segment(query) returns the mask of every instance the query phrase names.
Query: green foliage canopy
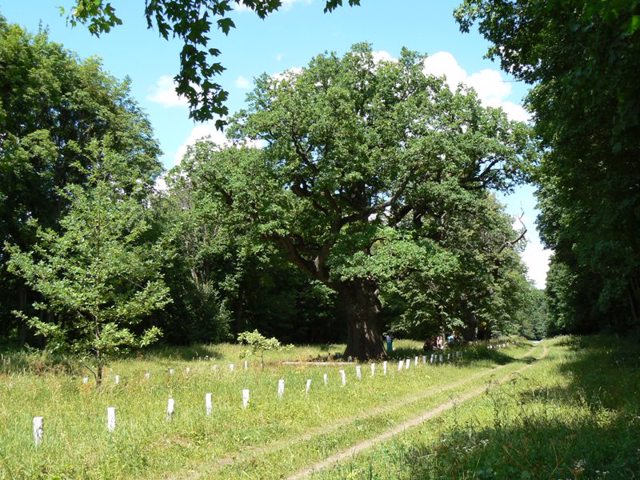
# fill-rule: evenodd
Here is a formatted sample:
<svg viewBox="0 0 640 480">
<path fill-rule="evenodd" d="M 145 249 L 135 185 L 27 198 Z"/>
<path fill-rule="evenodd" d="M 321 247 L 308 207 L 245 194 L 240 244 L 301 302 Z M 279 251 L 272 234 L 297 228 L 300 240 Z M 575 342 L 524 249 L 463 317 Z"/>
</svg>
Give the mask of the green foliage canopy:
<svg viewBox="0 0 640 480">
<path fill-rule="evenodd" d="M 229 225 L 253 225 L 256 238 L 277 245 L 290 261 L 307 274 L 335 290 L 349 331 L 347 353 L 360 359 L 382 354 L 379 319 L 381 282 L 402 276 L 402 270 L 419 269 L 443 277 L 463 259 L 450 251 L 439 253 L 439 247 L 455 244 L 458 232 L 453 226 L 461 215 L 470 219 L 483 208 L 468 210 L 468 205 L 486 204 L 488 188 L 507 190 L 522 178 L 535 153 L 527 125 L 509 121 L 502 111 L 482 107 L 474 92 L 462 90 L 451 92 L 442 79 L 423 75 L 421 55 L 404 50 L 398 62 L 375 62 L 369 45 L 357 45 L 342 58 L 332 54 L 317 56 L 301 73 L 289 72 L 273 77 L 262 75 L 249 99 L 249 109 L 236 116 L 231 131 L 238 146 L 224 149 L 202 142 L 189 155 L 206 170 L 206 190 L 226 208 Z M 496 253 L 501 253 L 514 232 L 501 231 Z M 250 148 L 247 142 L 262 142 L 264 149 Z"/>
<path fill-rule="evenodd" d="M 499 58 L 504 69 L 534 85 L 527 101 L 535 116 L 537 133 L 543 141 L 546 153 L 537 174 L 539 204 L 542 212 L 539 221 L 542 237 L 547 245 L 555 250 L 549 277 L 550 307 L 561 330 L 592 331 L 599 328 L 623 329 L 640 324 L 640 172 L 637 165 L 640 154 L 640 85 L 635 79 L 640 68 L 640 2 L 633 0 L 603 2 L 596 0 L 578 2 L 521 0 L 506 2 L 494 0 L 465 0 L 456 13 L 462 29 L 466 31 L 477 21 L 480 32 L 493 44 L 487 55 Z"/>
<path fill-rule="evenodd" d="M 231 333 L 254 329 L 288 341 L 321 342 L 337 341 L 339 336 L 333 326 L 335 322 L 330 292 L 318 282 L 311 281 L 286 260 L 274 246 L 257 240 L 250 226 L 229 222 L 228 207 L 208 191 L 209 173 L 197 160 L 192 150 L 166 177 L 168 188 L 159 203 L 164 234 L 175 254 L 166 271 L 165 278 L 174 302 L 166 309 L 162 319 L 167 340 L 177 342 L 226 340 Z"/>
<path fill-rule="evenodd" d="M 57 230 L 59 221 L 68 208 L 69 198 L 64 189 L 67 184 L 83 185 L 87 182 L 91 164 L 98 159 L 99 149 L 120 154 L 120 162 L 127 165 L 129 177 L 120 179 L 120 187 L 128 191 L 139 190 L 152 191 L 155 177 L 162 171 L 158 158 L 160 152 L 147 119 L 130 96 L 128 81 L 120 82 L 103 71 L 99 61 L 93 57 L 82 61 L 58 44 L 50 42 L 45 31 L 32 36 L 16 25 L 7 22 L 0 15 L 0 246 L 6 242 L 17 245 L 24 251 L 29 251 L 36 240 L 36 223 L 44 228 Z M 0 321 L 3 332 L 19 331 L 26 333 L 20 324 L 16 325 L 11 310 L 25 310 L 38 296 L 25 286 L 22 280 L 6 272 L 7 252 L 0 254 Z"/>
<path fill-rule="evenodd" d="M 184 43 L 180 53 L 180 69 L 175 77 L 177 93 L 187 98 L 190 105 L 190 116 L 197 121 L 212 119 L 214 115 L 223 116 L 228 115 L 228 109 L 224 104 L 229 94 L 213 79 L 224 71 L 224 66 L 216 59 L 222 54 L 219 49 L 211 45 L 211 35 L 218 30 L 227 36 L 235 24 L 229 15 L 233 10 L 235 2 L 231 0 L 145 0 L 144 13 L 149 29 L 155 28 L 162 38 L 177 37 Z M 107 33 L 114 27 L 123 23 L 110 2 L 102 0 L 75 0 L 75 6 L 69 11 L 68 18 L 72 25 L 85 24 L 90 32 L 95 35 Z M 282 0 L 240 0 L 240 4 L 264 18 L 282 6 Z M 343 4 L 343 0 L 326 0 L 324 10 L 328 13 Z M 359 5 L 360 0 L 348 0 L 348 4 L 352 6 Z M 215 124 L 220 127 L 225 123 L 220 118 Z"/>
</svg>

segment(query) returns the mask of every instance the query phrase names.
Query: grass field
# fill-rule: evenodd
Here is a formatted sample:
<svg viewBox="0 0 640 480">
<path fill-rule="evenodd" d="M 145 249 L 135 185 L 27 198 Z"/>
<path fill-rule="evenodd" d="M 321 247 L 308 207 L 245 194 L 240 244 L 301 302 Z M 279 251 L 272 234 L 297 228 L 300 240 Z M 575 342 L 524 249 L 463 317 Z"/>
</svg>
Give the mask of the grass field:
<svg viewBox="0 0 640 480">
<path fill-rule="evenodd" d="M 301 347 L 267 354 L 264 371 L 254 358 L 245 372 L 239 346 L 225 345 L 160 350 L 112 363 L 103 388 L 81 382 L 85 374 L 72 364 L 56 366 L 39 354 L 4 354 L 0 366 L 0 479 L 11 478 L 189 478 L 285 478 L 369 439 L 374 439 L 397 426 L 465 395 L 469 398 L 423 424 L 314 474 L 316 478 L 638 478 L 640 459 L 640 370 L 637 344 L 601 337 L 594 339 L 563 338 L 532 345 L 522 341 L 499 350 L 480 345 L 466 349 L 461 361 L 438 366 L 419 363 L 399 372 L 396 359 L 390 359 L 386 377 L 379 363 L 373 377 L 369 365 L 362 365 L 362 379 L 358 381 L 354 364 L 333 366 L 281 365 L 282 360 L 322 359 L 343 349 L 340 345 Z M 37 449 L 33 443 L 31 424 L 33 416 L 45 417 L 44 441 Z M 398 356 L 403 359 L 421 355 L 418 342 L 397 342 Z M 117 425 L 113 434 L 106 429 L 106 408 L 116 407 Z M 214 409 L 210 417 L 205 414 L 204 395 L 211 391 Z M 169 397 L 175 399 L 175 415 L 167 421 L 166 406 Z M 242 409 L 241 389 L 250 389 L 249 408 Z M 285 379 L 285 394 L 280 400 L 276 393 L 279 378 Z M 341 387 L 339 369 L 346 370 L 347 384 Z M 309 393 L 305 393 L 307 378 L 312 380 Z"/>
</svg>

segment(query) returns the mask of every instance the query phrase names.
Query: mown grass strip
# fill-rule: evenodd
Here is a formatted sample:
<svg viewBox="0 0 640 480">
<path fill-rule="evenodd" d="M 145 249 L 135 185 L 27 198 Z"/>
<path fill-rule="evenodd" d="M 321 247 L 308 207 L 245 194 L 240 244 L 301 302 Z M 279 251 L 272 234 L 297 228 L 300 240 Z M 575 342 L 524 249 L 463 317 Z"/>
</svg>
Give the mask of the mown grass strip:
<svg viewBox="0 0 640 480">
<path fill-rule="evenodd" d="M 441 480 L 538 479 L 627 480 L 640 478 L 640 358 L 637 338 L 597 337 L 567 337 L 550 340 L 551 348 L 547 359 L 505 383 L 491 387 L 486 394 L 470 400 L 461 407 L 452 409 L 433 420 L 399 435 L 339 464 L 312 475 L 319 480 L 412 480 L 416 479 Z"/>
<path fill-rule="evenodd" d="M 0 478 L 70 478 L 99 479 L 158 478 L 176 471 L 179 476 L 189 475 L 184 466 L 192 465 L 196 472 L 202 471 L 198 465 L 208 465 L 221 458 L 232 457 L 234 462 L 219 469 L 221 478 L 235 478 L 241 469 L 253 478 L 277 478 L 324 457 L 361 439 L 389 428 L 391 422 L 402 421 L 416 410 L 446 399 L 445 393 L 410 403 L 406 400 L 425 387 L 453 394 L 453 390 L 443 390 L 446 385 L 475 378 L 478 372 L 489 372 L 496 363 L 507 363 L 506 369 L 515 368 L 514 358 L 524 350 L 521 346 L 498 353 L 493 350 L 482 349 L 456 365 L 422 366 L 398 373 L 391 368 L 387 377 L 366 375 L 358 382 L 351 367 L 348 372 L 349 381 L 347 387 L 340 387 L 336 368 L 314 367 L 286 368 L 270 365 L 263 371 L 253 369 L 232 373 L 225 369 L 226 363 L 239 362 L 233 358 L 218 358 L 219 370 L 213 371 L 211 360 L 184 362 L 177 359 L 129 360 L 114 364 L 104 387 L 99 389 L 83 384 L 82 379 L 57 372 L 34 375 L 30 372 L 6 370 L 0 382 Z M 251 451 L 316 432 L 341 419 L 350 419 L 350 423 L 293 445 L 279 445 L 276 452 L 245 455 Z M 34 415 L 44 415 L 46 425 L 44 443 L 34 451 L 31 435 L 31 420 Z M 105 427 L 107 406 L 116 406 L 118 418 L 117 431 L 109 433 Z M 397 410 L 369 418 L 359 418 L 384 404 L 399 403 Z M 176 412 L 171 423 L 166 420 L 166 406 L 169 395 L 176 400 Z M 205 416 L 204 392 L 213 392 L 213 411 L 211 417 Z M 242 410 L 240 391 L 251 387 L 251 402 L 248 409 Z M 284 399 L 277 399 L 276 388 L 278 378 L 285 378 L 287 387 Z M 306 396 L 304 386 L 307 378 L 313 378 L 312 391 Z M 287 455 L 295 457 L 274 468 L 269 462 L 287 459 Z M 329 386 L 323 386 L 322 376 L 325 371 L 330 375 Z M 264 467 L 280 473 L 262 475 Z M 115 373 L 122 377 L 117 386 L 112 380 Z M 175 368 L 174 376 L 168 373 L 168 368 Z M 148 380 L 144 375 L 146 371 L 152 372 Z"/>
<path fill-rule="evenodd" d="M 452 383 L 430 388 L 422 392 L 395 400 L 391 405 L 386 405 L 365 413 L 343 419 L 300 436 L 280 441 L 262 448 L 247 450 L 236 456 L 224 459 L 213 459 L 209 462 L 193 466 L 191 471 L 174 474 L 170 478 L 187 478 L 191 480 L 197 478 L 234 478 L 248 475 L 254 478 L 280 478 L 287 473 L 305 466 L 310 462 L 320 460 L 348 447 L 352 444 L 389 429 L 390 427 L 421 413 L 426 409 L 436 407 L 456 395 L 461 394 L 468 388 L 489 375 L 494 375 L 504 369 L 511 370 L 518 365 L 506 364 Z M 535 349 L 531 349 L 521 357 L 526 358 Z"/>
<path fill-rule="evenodd" d="M 478 396 L 486 391 L 486 387 L 482 386 L 474 389 L 458 396 L 418 416 L 406 421 L 392 429 L 388 430 L 381 434 L 352 446 L 348 449 L 337 453 L 322 461 L 308 467 L 288 477 L 287 480 L 300 480 L 308 477 L 316 472 L 329 467 L 346 459 L 353 457 L 363 451 L 367 450 L 380 443 L 388 440 L 437 416 L 459 404 L 463 403 L 470 399 Z M 496 382 L 499 384 L 506 382 L 513 374 L 517 374 L 531 367 L 534 363 L 530 363 L 512 373 L 508 374 Z M 548 350 L 545 344 L 541 359 L 547 356 Z M 495 370 L 502 368 L 498 367 Z"/>
</svg>

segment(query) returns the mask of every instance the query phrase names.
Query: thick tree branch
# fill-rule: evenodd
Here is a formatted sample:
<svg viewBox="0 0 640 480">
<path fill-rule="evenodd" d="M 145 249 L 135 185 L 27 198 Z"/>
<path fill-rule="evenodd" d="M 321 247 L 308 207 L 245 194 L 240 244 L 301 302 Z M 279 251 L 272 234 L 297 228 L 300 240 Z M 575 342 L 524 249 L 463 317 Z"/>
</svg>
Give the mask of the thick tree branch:
<svg viewBox="0 0 640 480">
<path fill-rule="evenodd" d="M 500 248 L 497 253 L 500 254 L 506 247 L 512 248 L 522 240 L 525 236 L 527 232 L 526 226 L 522 220 L 524 215 L 523 211 L 520 216 L 516 218 L 522 226 L 522 230 L 517 238 L 513 240 L 506 240 Z"/>
<path fill-rule="evenodd" d="M 291 187 L 291 191 L 299 197 L 309 199 L 313 205 L 316 209 L 322 212 L 326 215 L 329 215 L 329 210 L 321 204 L 310 190 L 308 186 L 300 176 L 297 176 Z"/>
<path fill-rule="evenodd" d="M 314 263 L 303 257 L 290 238 L 279 235 L 267 235 L 266 238 L 274 242 L 281 247 L 284 252 L 291 261 L 302 270 L 314 278 L 317 278 L 317 270 L 315 267 Z"/>
</svg>

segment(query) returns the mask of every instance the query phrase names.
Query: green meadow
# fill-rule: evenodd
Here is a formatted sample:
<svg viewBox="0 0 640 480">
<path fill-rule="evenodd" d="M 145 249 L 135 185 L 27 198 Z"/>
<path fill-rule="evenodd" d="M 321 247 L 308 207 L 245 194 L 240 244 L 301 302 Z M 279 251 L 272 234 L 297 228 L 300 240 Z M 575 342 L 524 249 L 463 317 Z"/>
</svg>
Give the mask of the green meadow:
<svg viewBox="0 0 640 480">
<path fill-rule="evenodd" d="M 451 361 L 440 364 L 423 363 L 419 342 L 399 341 L 395 358 L 389 358 L 386 375 L 378 362 L 373 376 L 370 364 L 360 364 L 362 379 L 357 379 L 356 364 L 282 364 L 286 361 L 321 360 L 343 348 L 339 345 L 296 347 L 284 352 L 267 352 L 264 369 L 254 357 L 249 360 L 245 371 L 241 347 L 233 344 L 157 350 L 110 364 L 104 385 L 97 389 L 92 380 L 83 384 L 84 371 L 72 362 L 54 364 L 40 354 L 3 354 L 0 382 L 0 478 L 112 478 L 286 478 L 365 441 L 374 439 L 374 444 L 357 455 L 312 474 L 320 478 L 634 478 L 640 469 L 639 359 L 637 347 L 611 338 L 585 339 L 565 337 L 536 344 L 518 340 L 498 349 L 479 344 L 461 349 L 462 359 L 450 351 Z M 376 436 L 453 400 L 453 406 L 416 427 L 376 444 Z M 38 448 L 33 443 L 32 418 L 44 417 L 44 436 Z M 107 406 L 116 408 L 116 427 L 112 433 L 107 430 Z M 212 393 L 212 413 L 206 415 L 204 394 Z M 167 399 L 174 398 L 175 414 L 167 418 Z M 278 379 L 284 379 L 286 389 L 281 399 L 277 394 Z M 242 406 L 242 389 L 251 391 L 247 409 Z M 398 371 L 398 361 L 409 358 L 411 367 Z M 341 385 L 340 369 L 345 371 L 346 385 Z M 466 395 L 473 395 L 464 401 L 455 401 Z"/>
</svg>

